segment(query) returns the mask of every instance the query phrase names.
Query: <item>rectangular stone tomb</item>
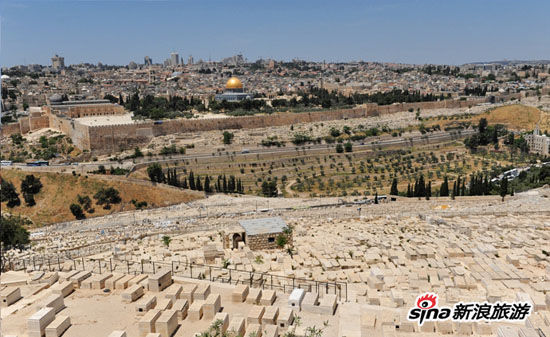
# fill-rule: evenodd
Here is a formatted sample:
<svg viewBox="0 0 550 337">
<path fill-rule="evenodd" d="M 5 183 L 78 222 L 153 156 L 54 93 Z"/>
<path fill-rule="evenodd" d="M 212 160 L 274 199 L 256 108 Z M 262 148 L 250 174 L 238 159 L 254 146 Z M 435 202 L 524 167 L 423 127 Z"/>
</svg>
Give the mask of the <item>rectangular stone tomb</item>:
<svg viewBox="0 0 550 337">
<path fill-rule="evenodd" d="M 139 334 L 140 337 L 146 336 L 148 333 L 152 333 L 156 332 L 155 328 L 155 324 L 158 318 L 161 314 L 161 311 L 157 309 L 152 309 L 147 312 L 138 322 L 138 326 Z"/>
<path fill-rule="evenodd" d="M 50 307 L 54 309 L 55 313 L 57 313 L 63 309 L 65 308 L 63 295 L 59 294 L 53 294 L 51 295 L 45 299 L 43 307 Z"/>
<path fill-rule="evenodd" d="M 279 334 L 279 329 L 277 325 L 264 325 L 262 331 L 262 337 L 277 337 Z"/>
<path fill-rule="evenodd" d="M 259 304 L 260 299 L 262 295 L 262 290 L 258 288 L 251 288 L 249 291 L 249 293 L 246 299 L 246 303 L 251 304 Z"/>
<path fill-rule="evenodd" d="M 265 311 L 265 307 L 263 306 L 254 305 L 250 310 L 248 313 L 247 318 L 247 324 L 254 324 L 252 323 L 260 324 Z"/>
<path fill-rule="evenodd" d="M 116 284 L 122 279 L 126 277 L 131 277 L 131 275 L 118 274 L 114 274 L 111 278 L 107 279 L 105 283 L 105 287 L 109 289 L 114 290 L 116 289 Z"/>
<path fill-rule="evenodd" d="M 175 301 L 179 298 L 180 298 L 180 295 L 183 288 L 180 284 L 175 284 L 170 285 L 167 289 L 163 291 L 163 295 L 165 298 L 169 298 Z"/>
<path fill-rule="evenodd" d="M 29 337 L 41 336 L 45 335 L 45 330 L 48 325 L 55 319 L 55 309 L 48 307 L 46 307 L 39 310 L 34 314 L 28 318 L 27 323 L 28 333 Z"/>
<path fill-rule="evenodd" d="M 66 297 L 74 291 L 74 286 L 72 282 L 70 281 L 63 281 L 65 282 L 58 283 L 54 285 L 50 288 L 53 294 L 60 294 L 64 297 Z"/>
<path fill-rule="evenodd" d="M 202 283 L 198 285 L 197 288 L 194 293 L 194 299 L 197 300 L 206 300 L 209 295 L 210 295 L 211 291 L 211 289 L 210 284 L 204 283 Z"/>
<path fill-rule="evenodd" d="M 161 316 L 158 318 L 155 324 L 155 332 L 160 333 L 161 337 L 170 337 L 176 330 L 178 326 L 178 322 L 177 313 L 175 310 L 167 310 L 162 312 Z"/>
<path fill-rule="evenodd" d="M 101 289 L 105 288 L 105 284 L 108 279 L 112 277 L 112 274 L 97 274 L 99 275 L 94 275 L 91 279 L 92 285 L 92 289 L 100 290 Z"/>
<path fill-rule="evenodd" d="M 302 310 L 309 312 L 316 312 L 316 307 L 318 303 L 318 297 L 319 297 L 318 293 L 314 292 L 307 292 L 304 297 L 304 298 L 302 302 Z"/>
<path fill-rule="evenodd" d="M 73 284 L 74 288 L 80 288 L 82 282 L 91 276 L 91 272 L 89 271 L 81 271 L 70 278 L 70 281 L 74 283 Z"/>
<path fill-rule="evenodd" d="M 232 332 L 236 334 L 238 336 L 243 336 L 245 332 L 245 322 L 244 318 L 240 317 L 233 317 L 235 318 L 231 319 L 227 330 L 228 332 Z"/>
<path fill-rule="evenodd" d="M 143 296 L 144 294 L 144 290 L 143 286 L 136 284 L 130 287 L 123 292 L 122 291 L 121 298 L 122 296 L 122 301 L 126 303 L 131 303 L 137 300 Z"/>
<path fill-rule="evenodd" d="M 180 294 L 180 298 L 187 299 L 190 305 L 191 304 L 192 304 L 194 300 L 194 294 L 197 288 L 197 285 L 195 284 L 190 283 L 188 284 L 183 284 L 182 286 L 182 290 Z"/>
<path fill-rule="evenodd" d="M 193 302 L 189 308 L 188 313 L 189 320 L 193 321 L 197 321 L 201 319 L 203 315 L 203 309 L 205 301 L 198 300 L 194 302 Z"/>
<path fill-rule="evenodd" d="M 249 287 L 248 285 L 240 284 L 235 287 L 232 293 L 232 302 L 239 303 L 240 303 L 244 302 L 248 295 L 249 291 Z"/>
<path fill-rule="evenodd" d="M 0 293 L 0 303 L 2 307 L 6 307 L 16 302 L 20 299 L 21 299 L 21 295 L 20 288 L 18 287 L 10 287 L 3 289 Z"/>
<path fill-rule="evenodd" d="M 206 319 L 210 319 L 214 317 L 216 313 L 220 311 L 221 305 L 221 296 L 218 294 L 210 294 L 207 298 L 203 307 L 203 314 Z"/>
<path fill-rule="evenodd" d="M 125 275 L 125 276 L 115 282 L 114 288 L 118 290 L 122 290 L 127 289 L 130 285 L 131 287 L 130 282 L 134 277 L 133 275 Z"/>
<path fill-rule="evenodd" d="M 140 283 L 147 280 L 148 276 L 149 275 L 142 274 L 134 276 L 128 283 L 128 286 L 132 286 Z"/>
<path fill-rule="evenodd" d="M 266 324 L 275 325 L 277 324 L 277 320 L 279 313 L 279 308 L 276 306 L 267 306 L 265 310 L 264 314 L 261 320 L 261 323 L 265 325 Z"/>
<path fill-rule="evenodd" d="M 262 291 L 262 294 L 260 302 L 261 305 L 269 306 L 273 304 L 275 302 L 276 298 L 276 296 L 275 291 L 271 290 L 266 290 Z"/>
<path fill-rule="evenodd" d="M 243 336 L 262 336 L 262 328 L 260 324 L 248 324 L 245 335 Z"/>
<path fill-rule="evenodd" d="M 315 308 L 315 312 L 319 313 L 320 314 L 333 315 L 336 309 L 337 303 L 337 296 L 334 294 L 325 294 L 319 301 L 319 305 Z"/>
<path fill-rule="evenodd" d="M 159 299 L 155 307 L 156 308 L 160 310 L 166 310 L 171 309 L 173 304 L 172 299 L 168 298 L 163 298 Z"/>
<path fill-rule="evenodd" d="M 155 308 L 156 304 L 157 304 L 157 300 L 156 296 L 152 295 L 148 295 L 148 296 L 141 299 L 137 302 L 136 303 L 136 311 L 138 314 L 142 314 L 150 310 L 151 309 Z"/>
<path fill-rule="evenodd" d="M 110 333 L 108 337 L 127 337 L 127 335 L 125 331 L 117 330 L 113 331 L 111 334 Z"/>
<path fill-rule="evenodd" d="M 219 321 L 221 322 L 220 325 L 220 330 L 223 334 L 227 329 L 229 324 L 229 317 L 228 313 L 222 312 L 218 312 L 214 317 L 213 321 L 212 319 L 212 324 Z"/>
<path fill-rule="evenodd" d="M 165 270 L 161 270 L 149 277 L 148 282 L 148 287 L 149 291 L 155 292 L 159 292 L 163 290 L 172 284 L 172 278 L 171 271 L 166 269 Z"/>
<path fill-rule="evenodd" d="M 185 299 L 179 299 L 174 302 L 174 303 L 172 307 L 178 314 L 178 318 L 179 320 L 183 320 L 187 317 L 189 306 L 189 302 Z"/>
<path fill-rule="evenodd" d="M 303 300 L 305 295 L 305 291 L 303 289 L 295 288 L 289 296 L 288 302 L 288 306 L 292 308 L 294 308 L 298 310 L 301 310 Z"/>
<path fill-rule="evenodd" d="M 282 329 L 286 329 L 293 323 L 295 314 L 294 315 L 294 310 L 291 308 L 285 307 L 287 308 L 282 308 L 279 310 L 279 314 L 277 318 L 277 325 Z"/>
<path fill-rule="evenodd" d="M 53 322 L 52 322 L 46 327 L 45 332 L 46 337 L 58 337 L 62 335 L 70 326 L 71 325 L 70 318 L 69 316 L 62 315 L 58 315 L 60 316 L 57 316 Z"/>
</svg>

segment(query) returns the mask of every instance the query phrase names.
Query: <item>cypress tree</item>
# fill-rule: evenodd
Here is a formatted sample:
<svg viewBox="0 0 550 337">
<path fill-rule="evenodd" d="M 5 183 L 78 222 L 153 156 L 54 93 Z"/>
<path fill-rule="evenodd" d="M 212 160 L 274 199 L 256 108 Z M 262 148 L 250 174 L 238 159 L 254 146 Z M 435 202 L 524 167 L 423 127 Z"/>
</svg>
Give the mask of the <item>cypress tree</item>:
<svg viewBox="0 0 550 337">
<path fill-rule="evenodd" d="M 234 193 L 235 191 L 236 186 L 235 179 L 235 178 L 232 174 L 229 179 L 228 185 L 228 189 L 230 193 Z"/>
<path fill-rule="evenodd" d="M 210 184 L 210 179 L 208 175 L 205 177 L 204 186 L 204 191 L 208 193 L 211 193 L 212 192 Z"/>
<path fill-rule="evenodd" d="M 392 182 L 391 188 L 390 195 L 398 195 L 397 178 L 394 178 Z"/>
<path fill-rule="evenodd" d="M 500 196 L 502 197 L 502 201 L 504 201 L 505 196 L 508 192 L 508 180 L 505 176 L 500 182 Z"/>
<path fill-rule="evenodd" d="M 189 188 L 192 190 L 196 190 L 195 179 L 194 175 L 192 171 L 190 171 L 188 179 L 189 183 Z"/>
<path fill-rule="evenodd" d="M 182 188 L 187 189 L 189 188 L 188 184 L 187 179 L 185 176 L 182 184 Z"/>
<path fill-rule="evenodd" d="M 489 176 L 485 175 L 483 183 L 483 195 L 489 195 L 489 188 L 488 177 Z"/>
<path fill-rule="evenodd" d="M 453 186 L 452 194 L 452 198 L 454 201 L 454 198 L 457 194 L 458 196 L 457 185 L 457 181 L 454 181 Z"/>
<path fill-rule="evenodd" d="M 465 196 L 466 195 L 465 180 L 462 181 L 461 196 Z"/>
<path fill-rule="evenodd" d="M 203 190 L 203 187 L 201 183 L 200 176 L 197 176 L 196 178 L 196 182 L 195 184 L 196 190 L 201 191 Z"/>
<path fill-rule="evenodd" d="M 444 182 L 442 184 L 440 188 L 440 196 L 449 196 L 449 192 L 448 179 L 446 175 L 444 178 Z"/>
<path fill-rule="evenodd" d="M 456 196 L 460 196 L 461 181 L 461 177 L 459 176 L 457 179 L 456 183 L 457 189 L 455 195 Z"/>
<path fill-rule="evenodd" d="M 405 195 L 409 198 L 412 197 L 411 187 L 410 183 L 408 183 L 407 190 L 407 195 Z"/>
<path fill-rule="evenodd" d="M 225 174 L 223 177 L 223 193 L 228 193 L 227 182 Z"/>
<path fill-rule="evenodd" d="M 456 181 L 455 181 L 453 186 L 453 190 L 451 192 L 451 200 L 455 200 L 456 190 Z"/>
<path fill-rule="evenodd" d="M 423 175 L 421 174 L 418 181 L 418 197 L 422 197 L 426 196 L 426 186 Z"/>
</svg>

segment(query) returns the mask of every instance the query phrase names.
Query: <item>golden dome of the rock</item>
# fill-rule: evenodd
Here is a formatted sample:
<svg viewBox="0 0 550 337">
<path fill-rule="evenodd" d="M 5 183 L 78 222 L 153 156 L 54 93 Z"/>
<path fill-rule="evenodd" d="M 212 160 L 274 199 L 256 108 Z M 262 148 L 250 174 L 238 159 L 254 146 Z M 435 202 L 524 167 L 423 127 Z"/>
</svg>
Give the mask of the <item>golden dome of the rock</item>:
<svg viewBox="0 0 550 337">
<path fill-rule="evenodd" d="M 226 89 L 242 89 L 243 87 L 242 82 L 236 77 L 230 77 L 226 84 Z"/>
</svg>

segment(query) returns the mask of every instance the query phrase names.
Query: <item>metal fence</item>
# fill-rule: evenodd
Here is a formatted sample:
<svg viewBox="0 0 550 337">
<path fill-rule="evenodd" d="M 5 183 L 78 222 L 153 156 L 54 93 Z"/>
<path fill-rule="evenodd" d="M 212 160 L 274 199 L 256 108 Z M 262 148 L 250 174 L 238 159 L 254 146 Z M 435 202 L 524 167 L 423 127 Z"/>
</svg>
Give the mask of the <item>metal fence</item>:
<svg viewBox="0 0 550 337">
<path fill-rule="evenodd" d="M 176 261 L 166 262 L 146 260 L 136 261 L 124 259 L 112 258 L 107 259 L 81 258 L 72 259 L 59 256 L 55 258 L 47 257 L 34 257 L 26 259 L 10 260 L 5 261 L 5 270 L 56 271 L 68 270 L 70 267 L 74 270 L 87 270 L 97 274 L 109 273 L 134 274 L 153 274 L 162 269 L 171 271 L 173 276 L 233 284 L 244 284 L 257 288 L 278 290 L 289 294 L 294 288 L 300 288 L 310 292 L 317 292 L 321 297 L 325 294 L 335 294 L 340 301 L 348 301 L 348 289 L 346 282 L 326 282 L 309 279 L 284 276 L 250 270 L 243 270 L 227 267 L 223 267 Z"/>
</svg>

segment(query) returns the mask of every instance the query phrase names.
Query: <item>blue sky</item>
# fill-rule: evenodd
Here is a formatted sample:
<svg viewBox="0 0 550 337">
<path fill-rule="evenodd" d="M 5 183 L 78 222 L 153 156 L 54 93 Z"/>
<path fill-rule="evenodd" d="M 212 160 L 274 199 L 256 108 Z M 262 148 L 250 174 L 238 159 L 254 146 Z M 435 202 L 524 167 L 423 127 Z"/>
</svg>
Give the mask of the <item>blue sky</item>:
<svg viewBox="0 0 550 337">
<path fill-rule="evenodd" d="M 64 56 L 67 64 L 83 62 L 113 64 L 128 64 L 131 60 L 142 64 L 144 55 L 152 57 L 154 62 L 162 62 L 174 50 L 187 59 L 190 53 L 196 58 L 217 60 L 240 52 L 251 61 L 261 57 L 288 60 L 294 58 L 321 61 L 346 61 L 355 60 L 414 63 L 460 64 L 470 62 L 509 59 L 550 59 L 550 0 L 401 0 L 325 1 L 321 0 L 231 1 L 35 1 L 0 0 L 0 10 L 2 34 L 0 56 L 1 66 L 37 63 L 50 65 L 50 57 L 56 53 Z"/>
</svg>

